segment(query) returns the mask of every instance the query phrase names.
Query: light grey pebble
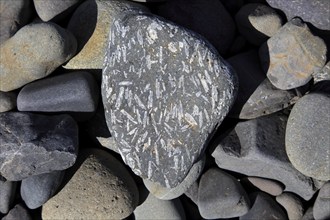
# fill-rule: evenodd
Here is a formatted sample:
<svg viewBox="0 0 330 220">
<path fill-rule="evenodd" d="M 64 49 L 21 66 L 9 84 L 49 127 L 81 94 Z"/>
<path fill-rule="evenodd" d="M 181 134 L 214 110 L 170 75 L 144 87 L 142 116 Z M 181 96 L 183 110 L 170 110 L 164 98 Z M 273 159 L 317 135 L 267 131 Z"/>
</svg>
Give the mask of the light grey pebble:
<svg viewBox="0 0 330 220">
<path fill-rule="evenodd" d="M 330 183 L 329 181 L 323 185 L 319 192 L 314 204 L 313 209 L 313 215 L 316 220 L 325 220 L 330 218 Z"/>
<path fill-rule="evenodd" d="M 265 192 L 273 196 L 276 196 L 281 195 L 284 189 L 283 184 L 277 181 L 269 179 L 258 177 L 247 177 L 247 180 L 256 187 Z"/>
<path fill-rule="evenodd" d="M 6 216 L 1 219 L 3 220 L 32 220 L 32 218 L 29 212 L 25 206 L 21 204 L 16 204 L 14 208 L 12 208 Z"/>
<path fill-rule="evenodd" d="M 288 193 L 286 192 L 278 196 L 276 196 L 276 201 L 286 210 L 289 220 L 295 220 L 300 219 L 303 217 L 304 211 L 303 205 L 301 199 L 297 196 L 292 193 Z"/>
<path fill-rule="evenodd" d="M 4 178 L 1 175 L 0 178 L 0 213 L 7 214 L 10 209 L 16 195 L 16 187 L 17 183 L 12 181 L 8 181 Z"/>
</svg>

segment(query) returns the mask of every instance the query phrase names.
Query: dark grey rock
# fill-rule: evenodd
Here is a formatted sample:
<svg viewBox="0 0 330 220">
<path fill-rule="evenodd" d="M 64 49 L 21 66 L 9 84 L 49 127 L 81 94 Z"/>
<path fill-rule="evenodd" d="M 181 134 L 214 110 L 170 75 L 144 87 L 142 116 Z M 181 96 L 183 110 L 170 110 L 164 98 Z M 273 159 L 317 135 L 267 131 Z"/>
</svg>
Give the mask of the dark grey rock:
<svg viewBox="0 0 330 220">
<path fill-rule="evenodd" d="M 15 108 L 16 106 L 17 94 L 13 92 L 1 92 L 0 90 L 0 113 L 3 112 L 9 111 Z"/>
<path fill-rule="evenodd" d="M 292 193 L 284 193 L 276 197 L 276 201 L 286 210 L 289 220 L 295 220 L 303 218 L 304 210 L 302 202 L 299 197 L 295 195 Z"/>
<path fill-rule="evenodd" d="M 145 201 L 139 206 L 134 210 L 134 216 L 136 220 L 152 220 L 156 219 L 163 220 L 184 220 L 186 219 L 184 210 L 181 203 L 179 199 L 169 200 L 162 200 L 155 197 L 151 194 L 149 194 Z"/>
<path fill-rule="evenodd" d="M 325 181 L 330 180 L 330 147 L 329 149 L 330 120 L 326 120 L 329 118 L 330 100 L 330 94 L 316 93 L 310 93 L 299 99 L 292 109 L 287 123 L 285 141 L 287 154 L 294 167 L 302 173 L 316 179 Z"/>
<path fill-rule="evenodd" d="M 8 181 L 1 176 L 0 177 L 0 213 L 7 214 L 10 209 L 15 197 L 16 193 L 16 182 L 10 181 Z"/>
<path fill-rule="evenodd" d="M 195 181 L 187 190 L 185 193 L 185 195 L 189 198 L 197 205 L 198 203 L 198 191 L 199 185 L 198 181 Z"/>
<path fill-rule="evenodd" d="M 276 181 L 264 178 L 258 177 L 247 177 L 247 180 L 256 187 L 265 192 L 271 195 L 276 196 L 281 195 L 284 189 L 284 188 L 282 184 Z"/>
<path fill-rule="evenodd" d="M 15 34 L 17 30 L 23 26 L 27 23 L 28 23 L 30 17 L 32 13 L 32 9 L 31 5 L 30 0 L 18 0 L 12 1 L 4 0 L 0 0 L 0 44 L 1 44 Z"/>
<path fill-rule="evenodd" d="M 249 42 L 255 45 L 260 45 L 265 42 L 268 38 L 272 36 L 282 27 L 283 21 L 279 14 L 275 10 L 268 6 L 263 4 L 255 3 L 251 3 L 249 4 L 243 5 L 235 16 L 236 23 L 239 31 Z"/>
<path fill-rule="evenodd" d="M 19 111 L 42 112 L 80 112 L 84 113 L 91 112 L 95 112 L 97 107 L 99 96 L 99 89 L 95 80 L 91 74 L 87 72 L 80 71 L 78 72 L 68 73 L 50 78 L 46 78 L 29 84 L 22 88 L 17 98 L 17 107 Z"/>
<path fill-rule="evenodd" d="M 215 0 L 210 0 L 206 1 L 202 0 L 178 0 L 174 1 L 167 1 L 166 3 L 162 4 L 157 7 L 156 14 L 157 14 L 173 22 L 196 32 L 200 34 L 206 38 L 218 50 L 221 55 L 224 55 L 230 47 L 234 39 L 235 35 L 235 24 L 232 18 L 226 9 L 222 4 L 221 1 Z"/>
<path fill-rule="evenodd" d="M 315 220 L 313 216 L 313 206 L 312 206 L 308 208 L 301 219 L 302 220 Z"/>
<path fill-rule="evenodd" d="M 2 220 L 32 220 L 32 218 L 30 214 L 26 208 L 21 204 L 16 204 L 14 208 L 10 210 L 8 214 L 4 217 L 3 216 Z"/>
<path fill-rule="evenodd" d="M 62 182 L 64 175 L 65 171 L 54 171 L 54 172 L 43 174 L 31 176 L 27 178 L 22 180 L 20 191 L 21 196 L 28 208 L 35 209 L 41 206 L 45 203 L 55 194 L 59 187 Z"/>
<path fill-rule="evenodd" d="M 106 56 L 102 82 L 102 95 L 108 127 L 118 143 L 118 148 L 123 159 L 137 175 L 167 187 L 172 188 L 180 184 L 183 180 L 204 149 L 215 128 L 219 126 L 231 107 L 236 93 L 236 80 L 234 72 L 209 44 L 202 40 L 200 36 L 155 16 L 147 14 L 129 14 L 115 21 L 111 29 L 109 46 Z"/>
<path fill-rule="evenodd" d="M 44 21 L 50 21 L 50 20 L 54 21 L 58 21 L 64 18 L 69 12 L 73 10 L 75 5 L 84 0 L 63 0 L 59 1 L 49 0 L 33 0 L 36 11 L 40 18 Z"/>
<path fill-rule="evenodd" d="M 312 74 L 321 70 L 325 64 L 327 51 L 326 45 L 322 39 L 313 35 L 307 25 L 298 18 L 294 18 L 283 26 L 278 32 L 267 41 L 267 49 L 269 54 L 268 57 L 262 54 L 260 58 L 264 63 L 268 63 L 267 76 L 275 87 L 285 90 L 295 88 L 305 85 L 312 79 Z"/>
<path fill-rule="evenodd" d="M 266 77 L 262 70 L 260 65 L 257 51 L 252 50 L 237 55 L 228 59 L 228 61 L 236 71 L 239 81 L 239 88 L 237 98 L 234 105 L 229 114 L 232 117 L 237 117 L 243 119 L 251 119 L 270 114 L 283 109 L 289 106 L 295 102 L 297 98 L 293 91 L 285 91 L 277 89 Z"/>
<path fill-rule="evenodd" d="M 76 40 L 72 34 L 58 25 L 53 23 L 42 23 L 40 22 L 27 25 L 22 28 L 13 36 L 2 44 L 0 48 L 0 78 L 0 91 L 10 91 L 21 87 L 26 84 L 38 79 L 46 77 L 62 64 L 71 58 L 76 51 Z"/>
<path fill-rule="evenodd" d="M 324 184 L 320 190 L 318 195 L 315 201 L 313 208 L 313 215 L 316 220 L 325 220 L 330 218 L 330 183 L 328 180 L 328 182 Z"/>
<path fill-rule="evenodd" d="M 249 211 L 250 207 L 250 201 L 248 196 L 243 188 L 236 178 L 217 168 L 210 168 L 207 172 L 203 174 L 199 183 L 198 196 L 198 208 L 202 217 L 207 219 L 226 218 L 238 217 L 244 215 Z"/>
<path fill-rule="evenodd" d="M 245 215 L 240 217 L 239 219 L 242 220 L 260 220 L 265 219 L 269 220 L 288 219 L 287 215 L 284 212 L 278 204 L 268 195 L 262 192 L 258 192 L 251 195 L 251 201 L 253 201 L 253 205 L 249 212 Z"/>
<path fill-rule="evenodd" d="M 304 21 L 312 23 L 316 27 L 323 30 L 330 30 L 330 15 L 329 17 L 330 9 L 330 1 L 326 0 L 301 0 L 297 1 L 277 0 L 267 0 L 267 2 L 271 7 L 279 9 L 283 11 L 286 15 L 288 19 L 295 17 L 301 17 Z"/>
<path fill-rule="evenodd" d="M 216 160 L 217 165 L 221 168 L 230 170 L 250 176 L 262 177 L 276 180 L 282 182 L 285 186 L 285 191 L 293 192 L 299 195 L 306 200 L 309 200 L 314 194 L 318 188 L 313 179 L 306 176 L 296 170 L 290 162 L 286 154 L 284 141 L 287 116 L 278 113 L 267 116 L 259 117 L 259 118 L 243 122 L 239 122 L 231 133 L 221 141 L 212 154 L 212 155 Z"/>
<path fill-rule="evenodd" d="M 78 145 L 78 130 L 76 122 L 68 115 L 49 116 L 27 113 L 7 112 L 0 114 L 0 174 L 8 180 L 13 181 L 21 180 L 30 176 L 46 173 L 57 170 L 63 170 L 73 165 L 77 157 Z"/>
<path fill-rule="evenodd" d="M 322 70 L 313 74 L 314 84 L 324 81 L 329 81 L 330 79 L 330 61 L 328 61 L 324 67 L 323 66 Z"/>
</svg>

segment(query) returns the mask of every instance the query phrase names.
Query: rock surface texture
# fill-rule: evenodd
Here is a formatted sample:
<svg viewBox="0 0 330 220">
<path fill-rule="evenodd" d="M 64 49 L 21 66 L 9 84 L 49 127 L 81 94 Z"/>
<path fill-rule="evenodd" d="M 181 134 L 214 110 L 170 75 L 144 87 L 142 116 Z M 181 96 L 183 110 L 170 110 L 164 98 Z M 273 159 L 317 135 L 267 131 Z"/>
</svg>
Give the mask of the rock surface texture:
<svg viewBox="0 0 330 220">
<path fill-rule="evenodd" d="M 236 93 L 234 72 L 209 44 L 204 41 L 197 35 L 189 31 L 150 14 L 131 14 L 116 20 L 110 34 L 110 39 L 103 72 L 102 89 L 103 102 L 108 126 L 118 143 L 118 147 L 123 159 L 137 175 L 151 180 L 169 188 L 177 186 L 185 177 L 196 160 L 203 150 L 206 142 L 214 130 L 221 122 L 228 112 L 232 104 Z"/>
</svg>

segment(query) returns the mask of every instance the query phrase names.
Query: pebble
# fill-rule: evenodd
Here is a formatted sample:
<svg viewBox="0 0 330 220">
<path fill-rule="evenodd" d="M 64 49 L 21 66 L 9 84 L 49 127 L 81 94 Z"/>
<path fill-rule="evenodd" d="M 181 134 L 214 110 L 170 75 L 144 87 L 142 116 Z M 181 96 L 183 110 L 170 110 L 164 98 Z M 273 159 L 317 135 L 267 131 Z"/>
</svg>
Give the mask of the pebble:
<svg viewBox="0 0 330 220">
<path fill-rule="evenodd" d="M 55 170 L 63 170 L 73 165 L 77 157 L 78 145 L 78 130 L 76 122 L 68 115 L 47 116 L 29 113 L 7 112 L 5 113 L 0 113 L 0 175 L 11 181 L 18 181 L 33 175 L 48 173 Z"/>
<path fill-rule="evenodd" d="M 32 14 L 31 6 L 30 0 L 14 0 L 16 1 L 1 0 L 0 3 L 0 12 L 1 10 L 0 17 L 0 45 L 5 41 L 7 40 L 17 32 L 17 30 L 29 22 L 29 20 Z"/>
<path fill-rule="evenodd" d="M 27 178 L 22 180 L 21 185 L 20 192 L 21 196 L 28 208 L 33 209 L 39 208 L 41 206 L 45 203 L 55 194 L 59 187 L 62 182 L 64 175 L 64 171 L 54 171 L 54 172 L 37 175 L 31 176 Z"/>
<path fill-rule="evenodd" d="M 72 32 L 77 39 L 78 45 L 78 53 L 64 65 L 64 68 L 69 69 L 102 69 L 103 67 L 104 55 L 106 51 L 108 38 L 111 24 L 115 18 L 127 11 L 133 10 L 140 11 L 147 11 L 147 9 L 142 6 L 132 2 L 126 1 L 113 1 L 91 0 L 87 0 L 82 3 L 73 14 L 68 24 L 68 30 Z"/>
<path fill-rule="evenodd" d="M 283 11 L 287 15 L 288 20 L 295 17 L 301 17 L 304 21 L 312 23 L 316 27 L 323 30 L 330 30 L 330 17 L 329 15 L 330 1 L 326 0 L 301 0 L 297 1 L 277 0 L 266 0 L 271 7 L 279 9 Z"/>
<path fill-rule="evenodd" d="M 236 92 L 236 78 L 233 70 L 217 53 L 211 46 L 197 35 L 189 31 L 150 14 L 128 14 L 122 18 L 114 21 L 115 26 L 111 29 L 109 46 L 106 57 L 102 82 L 102 94 L 106 118 L 109 129 L 118 143 L 118 148 L 125 163 L 139 176 L 161 184 L 168 188 L 173 188 L 181 183 L 202 152 L 210 135 L 226 116 L 233 103 Z"/>
<path fill-rule="evenodd" d="M 291 193 L 284 193 L 276 197 L 276 201 L 286 210 L 289 220 L 295 220 L 302 219 L 304 212 L 304 210 L 302 202 L 299 197 Z"/>
<path fill-rule="evenodd" d="M 185 193 L 192 184 L 195 183 L 200 176 L 205 164 L 206 159 L 204 155 L 201 159 L 194 164 L 185 178 L 179 185 L 173 188 L 168 188 L 164 187 L 157 183 L 152 182 L 147 179 L 144 179 L 143 181 L 146 187 L 153 196 L 163 200 L 171 200 L 180 196 Z"/>
<path fill-rule="evenodd" d="M 0 90 L 0 113 L 2 112 L 6 112 L 11 110 L 15 108 L 16 106 L 17 94 L 14 92 L 1 92 Z"/>
<path fill-rule="evenodd" d="M 53 21 L 57 21 L 61 20 L 67 16 L 77 3 L 81 2 L 83 0 L 67 0 L 63 1 L 45 0 L 33 0 L 34 5 L 37 13 L 40 18 L 44 21 L 48 21 L 52 20 Z"/>
<path fill-rule="evenodd" d="M 16 204 L 14 208 L 10 210 L 8 214 L 4 217 L 3 216 L 2 220 L 32 220 L 32 218 L 30 214 L 26 208 L 21 204 Z"/>
<path fill-rule="evenodd" d="M 311 207 L 309 207 L 306 211 L 301 219 L 302 220 L 315 220 L 313 216 L 313 206 Z"/>
<path fill-rule="evenodd" d="M 198 203 L 198 191 L 199 185 L 198 181 L 195 181 L 187 190 L 185 193 L 186 196 L 197 205 Z"/>
<path fill-rule="evenodd" d="M 330 94 L 318 93 L 310 93 L 299 99 L 292 109 L 288 121 L 286 129 L 286 138 L 285 136 L 286 151 L 291 162 L 295 168 L 305 175 L 316 179 L 325 181 L 330 180 L 330 150 L 329 146 L 330 140 L 330 122 L 329 118 L 330 100 Z"/>
<path fill-rule="evenodd" d="M 311 178 L 304 175 L 294 168 L 290 162 L 286 154 L 284 141 L 287 116 L 281 113 L 276 113 L 271 115 L 261 117 L 251 120 L 240 122 L 236 125 L 233 131 L 221 141 L 212 154 L 216 161 L 217 165 L 221 168 L 244 174 L 248 176 L 256 176 L 275 180 L 279 181 L 285 185 L 285 191 L 293 192 L 308 201 L 312 197 L 318 188 L 317 183 Z"/>
<path fill-rule="evenodd" d="M 93 77 L 89 72 L 79 71 L 78 72 L 68 73 L 48 78 L 42 79 L 24 86 L 19 93 L 17 100 L 17 107 L 19 111 L 42 112 L 80 112 L 84 113 L 89 112 L 95 112 L 97 107 L 99 96 L 99 89 L 97 84 Z"/>
<path fill-rule="evenodd" d="M 10 181 L 8 181 L 1 176 L 0 177 L 0 213 L 6 214 L 9 211 L 12 204 L 14 200 L 16 193 L 16 182 Z"/>
<path fill-rule="evenodd" d="M 240 217 L 239 220 L 243 220 L 262 219 L 273 220 L 284 219 L 288 219 L 287 216 L 281 208 L 274 200 L 273 198 L 266 194 L 262 192 L 256 192 L 258 193 L 253 193 L 250 197 L 253 202 L 253 205 L 249 212 L 245 215 Z"/>
<path fill-rule="evenodd" d="M 324 81 L 329 81 L 330 79 L 330 61 L 328 61 L 324 67 L 323 66 L 322 70 L 313 74 L 314 84 Z"/>
<path fill-rule="evenodd" d="M 330 183 L 329 181 L 323 185 L 319 192 L 314 204 L 313 209 L 313 215 L 316 220 L 323 220 L 330 219 L 330 208 L 329 210 L 330 204 Z"/>
<path fill-rule="evenodd" d="M 81 153 L 75 166 L 71 169 L 72 177 L 58 193 L 44 204 L 42 210 L 42 219 L 123 219 L 127 217 L 133 212 L 137 205 L 139 200 L 139 196 L 137 187 L 132 177 L 122 163 L 110 154 L 100 149 L 84 149 Z"/>
<path fill-rule="evenodd" d="M 21 87 L 35 80 L 45 77 L 51 73 L 58 67 L 72 57 L 76 51 L 76 41 L 73 35 L 66 30 L 54 23 L 33 23 L 23 27 L 12 37 L 1 45 L 0 50 L 0 78 L 0 91 L 10 91 Z"/>
<path fill-rule="evenodd" d="M 250 43 L 259 46 L 266 41 L 268 38 L 273 36 L 282 26 L 283 20 L 279 14 L 272 8 L 266 5 L 258 3 L 251 3 L 249 4 L 243 5 L 235 16 L 235 18 L 238 30 Z"/>
<path fill-rule="evenodd" d="M 160 4 L 156 9 L 156 14 L 184 27 L 196 32 L 200 34 L 208 40 L 218 51 L 222 55 L 226 54 L 235 37 L 235 23 L 230 15 L 227 10 L 220 1 L 216 0 L 210 0 L 206 1 L 202 0 L 194 0 L 193 2 L 185 0 L 177 1 L 166 1 L 164 4 Z"/>
<path fill-rule="evenodd" d="M 327 47 L 321 38 L 313 35 L 307 25 L 303 21 L 298 18 L 294 18 L 283 26 L 278 32 L 267 41 L 267 48 L 269 55 L 269 62 L 262 52 L 260 57 L 263 62 L 268 64 L 267 76 L 274 86 L 280 89 L 285 90 L 296 88 L 306 84 L 312 79 L 312 74 L 321 70 L 326 62 Z"/>
<path fill-rule="evenodd" d="M 206 219 L 230 218 L 237 217 L 244 215 L 249 211 L 250 207 L 250 202 L 249 198 L 247 194 L 237 179 L 223 171 L 218 168 L 211 168 L 202 175 L 199 185 L 198 194 L 198 208 L 202 217 Z"/>
<path fill-rule="evenodd" d="M 283 185 L 279 182 L 272 180 L 264 178 L 258 177 L 247 177 L 247 180 L 256 187 L 265 192 L 273 196 L 276 196 L 281 195 L 284 189 Z"/>
<path fill-rule="evenodd" d="M 277 89 L 267 78 L 261 68 L 258 56 L 258 52 L 255 50 L 250 50 L 250 51 L 238 54 L 228 59 L 227 60 L 236 71 L 239 81 L 239 86 L 237 98 L 234 105 L 229 114 L 232 117 L 243 119 L 251 119 L 270 114 L 281 110 L 289 106 L 295 102 L 297 98 L 293 91 L 285 91 Z"/>
<path fill-rule="evenodd" d="M 149 194 L 145 201 L 139 206 L 134 210 L 134 214 L 135 220 L 155 220 L 153 219 L 162 220 L 184 220 L 186 219 L 183 207 L 179 199 L 169 200 L 162 200 L 155 197 L 151 194 Z"/>
</svg>

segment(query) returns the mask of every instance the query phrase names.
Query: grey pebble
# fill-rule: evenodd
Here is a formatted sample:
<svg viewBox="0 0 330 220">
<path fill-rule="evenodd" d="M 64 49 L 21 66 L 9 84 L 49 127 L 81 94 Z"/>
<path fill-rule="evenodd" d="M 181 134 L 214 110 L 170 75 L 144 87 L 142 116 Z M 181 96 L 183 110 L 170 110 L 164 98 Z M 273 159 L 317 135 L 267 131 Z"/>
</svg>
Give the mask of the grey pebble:
<svg viewBox="0 0 330 220">
<path fill-rule="evenodd" d="M 284 189 L 283 184 L 282 184 L 279 182 L 274 180 L 258 177 L 247 177 L 247 180 L 256 187 L 265 192 L 273 196 L 276 196 L 281 195 Z"/>
<path fill-rule="evenodd" d="M 329 81 L 330 79 L 330 61 L 328 61 L 325 65 L 320 71 L 316 72 L 313 74 L 314 84 L 324 81 Z"/>
<path fill-rule="evenodd" d="M 288 217 L 289 220 L 295 220 L 300 219 L 303 217 L 304 211 L 303 204 L 300 198 L 292 193 L 288 193 L 286 192 L 276 197 L 276 201 L 286 210 Z"/>
<path fill-rule="evenodd" d="M 4 92 L 0 91 L 0 113 L 2 112 L 6 112 L 11 110 L 15 108 L 16 106 L 17 94 L 14 92 Z"/>
<path fill-rule="evenodd" d="M 305 212 L 302 218 L 300 219 L 303 220 L 315 220 L 315 218 L 313 216 L 313 206 L 312 206 L 308 208 Z"/>
<path fill-rule="evenodd" d="M 6 216 L 1 219 L 3 220 L 32 220 L 32 218 L 29 212 L 25 206 L 21 204 L 16 204 L 14 208 L 12 208 Z"/>
<path fill-rule="evenodd" d="M 313 209 L 313 215 L 316 220 L 323 220 L 330 219 L 330 183 L 329 181 L 323 185 L 319 192 L 314 204 Z"/>
<path fill-rule="evenodd" d="M 16 195 L 16 187 L 17 183 L 12 181 L 8 181 L 4 178 L 1 175 L 0 178 L 0 213 L 7 214 L 10 209 Z"/>
</svg>

